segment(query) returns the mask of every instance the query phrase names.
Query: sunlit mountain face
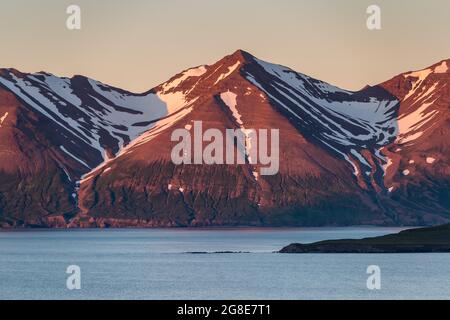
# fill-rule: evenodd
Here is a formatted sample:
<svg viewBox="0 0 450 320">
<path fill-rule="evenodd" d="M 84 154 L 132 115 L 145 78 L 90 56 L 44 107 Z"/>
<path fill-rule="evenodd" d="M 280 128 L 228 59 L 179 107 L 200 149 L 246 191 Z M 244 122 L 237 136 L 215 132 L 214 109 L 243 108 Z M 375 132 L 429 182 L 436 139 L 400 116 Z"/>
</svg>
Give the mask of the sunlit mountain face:
<svg viewBox="0 0 450 320">
<path fill-rule="evenodd" d="M 82 76 L 63 78 L 46 73 L 27 74 L 11 69 L 0 69 L 0 222 L 4 227 L 19 226 L 75 227 L 168 226 L 310 226 L 367 224 L 382 225 L 417 225 L 442 223 L 450 220 L 449 122 L 450 90 L 450 60 L 441 61 L 423 70 L 406 72 L 376 86 L 368 86 L 357 92 L 342 89 L 279 65 L 266 62 L 240 50 L 214 64 L 195 67 L 184 71 L 159 86 L 141 94 L 131 93 Z M 261 175 L 261 165 L 246 159 L 245 164 L 174 164 L 170 155 L 176 143 L 170 140 L 175 129 L 185 129 L 193 133 L 195 123 L 200 121 L 204 130 L 213 128 L 223 132 L 227 129 L 279 129 L 279 171 L 273 175 Z"/>
</svg>

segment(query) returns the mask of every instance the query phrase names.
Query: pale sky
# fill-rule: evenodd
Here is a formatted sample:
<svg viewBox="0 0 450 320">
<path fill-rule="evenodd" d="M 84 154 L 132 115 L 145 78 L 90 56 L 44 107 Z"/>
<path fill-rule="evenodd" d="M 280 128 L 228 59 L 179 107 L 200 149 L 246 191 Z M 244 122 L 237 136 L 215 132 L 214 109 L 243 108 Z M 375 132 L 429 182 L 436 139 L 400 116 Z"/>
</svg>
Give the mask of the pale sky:
<svg viewBox="0 0 450 320">
<path fill-rule="evenodd" d="M 401 72 L 420 69 L 450 57 L 450 1 L 446 0 L 101 0 L 0 0 L 0 67 L 12 67 L 24 72 L 46 71 L 60 76 L 85 75 L 106 83 L 135 92 L 145 91 L 167 80 L 184 69 L 202 64 L 211 64 L 238 49 L 243 49 L 266 61 L 278 63 L 346 89 L 355 90 L 384 81 Z M 82 28 L 79 32 L 66 29 L 66 7 L 71 4 L 80 5 L 82 12 Z M 381 6 L 382 30 L 372 32 L 366 28 L 366 9 L 371 3 Z"/>
</svg>

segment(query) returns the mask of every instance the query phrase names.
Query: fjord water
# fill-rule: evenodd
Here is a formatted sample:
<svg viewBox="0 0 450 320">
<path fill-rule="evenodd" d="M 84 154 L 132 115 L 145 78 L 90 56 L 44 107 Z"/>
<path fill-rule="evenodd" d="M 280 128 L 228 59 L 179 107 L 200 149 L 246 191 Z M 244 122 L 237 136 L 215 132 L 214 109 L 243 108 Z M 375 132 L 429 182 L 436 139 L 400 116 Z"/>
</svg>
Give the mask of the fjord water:
<svg viewBox="0 0 450 320">
<path fill-rule="evenodd" d="M 0 299 L 387 299 L 450 298 L 450 254 L 319 254 L 287 255 L 273 252 L 292 242 L 312 242 L 326 239 L 359 238 L 397 232 L 399 228 L 357 228 L 280 229 L 179 229 L 65 230 L 9 231 L 0 233 Z M 66 270 L 69 265 L 78 265 L 81 269 L 81 290 L 68 290 L 66 286 Z M 366 270 L 369 265 L 378 265 L 381 269 L 381 290 L 371 291 L 366 288 L 367 277 Z M 217 253 L 225 251 L 242 252 L 238 253 Z"/>
</svg>

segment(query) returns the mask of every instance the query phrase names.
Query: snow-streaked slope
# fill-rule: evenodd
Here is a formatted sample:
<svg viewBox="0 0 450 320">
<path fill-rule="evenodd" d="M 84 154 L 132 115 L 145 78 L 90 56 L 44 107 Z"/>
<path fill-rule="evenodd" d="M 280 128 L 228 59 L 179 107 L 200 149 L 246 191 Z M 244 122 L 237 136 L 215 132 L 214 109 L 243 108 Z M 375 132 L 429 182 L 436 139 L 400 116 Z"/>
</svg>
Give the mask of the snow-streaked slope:
<svg viewBox="0 0 450 320">
<path fill-rule="evenodd" d="M 300 120 L 308 121 L 312 124 L 321 126 L 323 130 L 316 133 L 317 138 L 331 144 L 339 146 L 353 146 L 357 147 L 374 145 L 383 146 L 397 135 L 395 112 L 399 102 L 395 99 L 385 98 L 381 99 L 376 96 L 358 97 L 352 92 L 344 90 L 296 72 L 288 68 L 258 60 L 256 60 L 266 71 L 274 77 L 274 81 L 266 85 L 257 81 L 252 75 L 248 73 L 248 79 L 272 98 L 276 100 L 288 110 L 292 115 Z"/>
<path fill-rule="evenodd" d="M 425 130 L 430 130 L 433 126 L 425 128 L 427 124 L 431 122 L 438 115 L 439 111 L 437 110 L 428 110 L 429 107 L 433 105 L 434 101 L 432 101 L 423 104 L 417 109 L 411 113 L 403 115 L 398 119 L 399 130 L 399 134 L 397 140 L 399 144 L 411 143 L 420 137 L 425 133 Z"/>
<path fill-rule="evenodd" d="M 193 77 L 197 78 L 201 76 L 207 72 L 207 70 L 206 66 L 200 66 L 198 67 L 189 69 L 183 72 L 179 75 L 170 81 L 167 82 L 162 85 L 163 93 L 170 91 L 171 89 L 175 89 L 180 85 L 186 80 Z"/>
<path fill-rule="evenodd" d="M 159 92 L 150 92 L 143 94 L 135 94 L 111 87 L 100 82 L 88 78 L 77 76 L 73 78 L 61 78 L 45 73 L 23 74 L 13 70 L 2 70 L 0 78 L 0 84 L 13 93 L 24 103 L 48 119 L 54 126 L 62 128 L 68 133 L 67 140 L 79 139 L 105 160 L 107 153 L 116 154 L 126 146 L 155 125 L 155 121 L 166 117 L 170 114 L 175 113 L 186 104 L 184 93 L 163 91 Z M 179 78 L 165 84 L 165 89 L 174 88 L 185 79 L 189 77 L 198 77 L 206 70 L 203 66 L 194 70 L 188 71 Z M 85 166 L 87 166 L 82 154 L 77 153 L 69 142 L 62 150 Z"/>
<path fill-rule="evenodd" d="M 417 142 L 416 140 L 422 137 L 434 128 L 439 119 L 439 114 L 443 111 L 434 107 L 436 103 L 443 98 L 442 92 L 448 89 L 449 84 L 444 77 L 448 75 L 449 70 L 447 61 L 444 61 L 434 66 L 424 69 L 403 74 L 404 81 L 410 83 L 411 87 L 402 99 L 402 103 L 406 106 L 403 112 L 398 118 L 399 130 L 398 136 L 396 142 L 400 144 L 406 144 L 410 145 Z"/>
<path fill-rule="evenodd" d="M 400 101 L 383 92 L 378 92 L 370 88 L 357 92 L 350 92 L 304 75 L 282 66 L 255 59 L 256 63 L 270 76 L 270 81 L 262 79 L 256 73 L 246 72 L 245 77 L 253 84 L 263 91 L 277 105 L 286 111 L 288 117 L 292 119 L 303 131 L 315 139 L 321 142 L 324 147 L 337 154 L 350 163 L 354 174 L 358 177 L 361 173 L 372 174 L 379 168 L 384 168 L 389 160 L 380 151 L 382 147 L 395 140 L 398 132 L 396 113 Z M 364 149 L 370 150 L 375 160 L 375 168 L 371 163 L 362 153 Z"/>
<path fill-rule="evenodd" d="M 146 94 L 147 99 L 155 99 L 154 103 L 149 105 L 154 105 L 159 103 L 164 105 L 164 114 L 157 117 L 152 117 L 150 122 L 141 127 L 141 130 L 132 138 L 128 144 L 123 146 L 115 156 L 115 158 L 106 159 L 90 171 L 82 176 L 80 183 L 86 182 L 99 172 L 104 172 L 112 161 L 126 155 L 133 153 L 136 148 L 154 139 L 159 134 L 173 125 L 191 112 L 198 97 L 189 98 L 189 94 L 193 91 L 198 83 L 200 77 L 205 74 L 207 67 L 205 66 L 198 67 L 189 69 L 174 77 Z M 115 95 L 114 103 L 120 104 L 123 97 Z M 190 83 L 192 79 L 195 84 L 184 86 L 186 81 Z"/>
</svg>

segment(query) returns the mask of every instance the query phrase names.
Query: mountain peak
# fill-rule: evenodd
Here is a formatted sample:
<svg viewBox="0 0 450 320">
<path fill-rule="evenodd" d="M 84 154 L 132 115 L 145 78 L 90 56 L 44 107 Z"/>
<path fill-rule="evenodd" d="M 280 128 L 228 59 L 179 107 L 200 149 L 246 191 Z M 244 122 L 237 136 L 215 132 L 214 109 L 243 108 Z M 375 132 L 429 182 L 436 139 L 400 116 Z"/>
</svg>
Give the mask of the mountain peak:
<svg viewBox="0 0 450 320">
<path fill-rule="evenodd" d="M 234 63 L 239 62 L 244 63 L 252 61 L 255 57 L 251 54 L 248 52 L 241 49 L 239 49 L 237 50 L 231 54 L 224 57 L 222 60 L 228 61 Z"/>
<path fill-rule="evenodd" d="M 244 50 L 240 49 L 238 49 L 231 55 L 237 57 L 238 57 L 243 60 L 246 60 L 250 58 L 254 58 L 254 56 L 248 52 Z"/>
</svg>

